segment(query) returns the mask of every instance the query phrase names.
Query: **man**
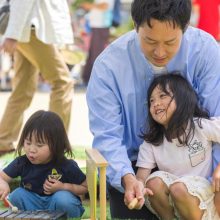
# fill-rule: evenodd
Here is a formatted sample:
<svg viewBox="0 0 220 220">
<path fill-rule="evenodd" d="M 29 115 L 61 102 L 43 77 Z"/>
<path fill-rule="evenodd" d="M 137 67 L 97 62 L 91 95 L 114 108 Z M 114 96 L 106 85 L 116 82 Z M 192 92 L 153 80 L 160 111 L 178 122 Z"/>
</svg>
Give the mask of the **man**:
<svg viewBox="0 0 220 220">
<path fill-rule="evenodd" d="M 109 46 L 97 59 L 94 65 L 87 91 L 87 100 L 89 109 L 90 125 L 91 130 L 94 136 L 93 147 L 97 148 L 108 161 L 109 165 L 107 172 L 108 189 L 109 193 L 111 214 L 113 218 L 117 218 L 152 219 L 151 214 L 144 208 L 140 210 L 129 210 L 126 206 L 132 201 L 135 196 L 139 199 L 135 209 L 141 208 L 144 203 L 143 183 L 137 180 L 135 176 L 135 167 L 139 146 L 144 141 L 140 138 L 147 116 L 146 100 L 148 87 L 155 75 L 160 74 L 165 74 L 174 70 L 178 70 L 191 83 L 198 95 L 201 103 L 204 107 L 209 109 L 211 115 L 220 115 L 220 72 L 220 49 L 213 37 L 202 31 L 188 26 L 191 13 L 191 0 L 135 0 L 132 4 L 131 11 L 132 16 L 135 26 L 135 30 L 128 33 L 118 39 Z"/>
<path fill-rule="evenodd" d="M 54 44 L 73 44 L 73 36 L 69 11 L 68 6 L 66 1 L 60 0 L 53 1 L 53 0 L 44 1 L 40 0 L 14 0 L 10 2 L 10 12 L 9 23 L 4 36 L 5 39 L 0 47 L 0 50 L 12 53 L 15 49 L 14 58 L 14 65 L 15 75 L 13 79 L 13 84 L 12 93 L 8 101 L 4 114 L 0 123 L 0 155 L 14 150 L 13 142 L 17 139 L 23 120 L 23 114 L 30 104 L 37 87 L 38 79 L 38 73 L 41 72 L 43 78 L 51 84 L 51 89 L 50 102 L 49 106 L 50 110 L 56 112 L 63 120 L 66 129 L 68 128 L 70 117 L 72 103 L 73 87 L 73 82 L 71 78 L 67 67 L 62 56 Z"/>
</svg>

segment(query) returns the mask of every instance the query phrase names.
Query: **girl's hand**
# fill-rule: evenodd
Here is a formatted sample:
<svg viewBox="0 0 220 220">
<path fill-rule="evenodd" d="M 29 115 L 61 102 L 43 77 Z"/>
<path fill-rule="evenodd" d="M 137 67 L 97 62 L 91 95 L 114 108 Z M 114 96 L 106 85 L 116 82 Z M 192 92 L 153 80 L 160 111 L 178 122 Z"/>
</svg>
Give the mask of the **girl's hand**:
<svg viewBox="0 0 220 220">
<path fill-rule="evenodd" d="M 53 194 L 53 193 L 63 189 L 64 188 L 64 184 L 60 181 L 55 179 L 50 179 L 50 181 L 48 180 L 47 179 L 43 185 L 44 193 L 48 195 Z"/>
<path fill-rule="evenodd" d="M 10 192 L 10 188 L 8 183 L 6 182 L 1 181 L 0 184 L 0 200 L 4 200 L 4 199 Z"/>
<path fill-rule="evenodd" d="M 144 188 L 144 195 L 147 196 L 153 196 L 153 191 L 149 188 Z"/>
<path fill-rule="evenodd" d="M 213 191 L 215 192 L 219 192 L 220 190 L 220 163 L 216 168 L 213 173 L 212 179 L 212 183 Z"/>
</svg>

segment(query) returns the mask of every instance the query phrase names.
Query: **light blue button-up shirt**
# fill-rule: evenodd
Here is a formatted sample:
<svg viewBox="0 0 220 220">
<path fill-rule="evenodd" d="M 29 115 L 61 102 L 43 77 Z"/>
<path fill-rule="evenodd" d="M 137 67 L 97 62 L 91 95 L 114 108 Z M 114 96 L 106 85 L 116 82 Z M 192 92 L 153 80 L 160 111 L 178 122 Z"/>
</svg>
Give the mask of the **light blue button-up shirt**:
<svg viewBox="0 0 220 220">
<path fill-rule="evenodd" d="M 154 77 L 154 73 L 151 65 L 146 59 L 141 51 L 137 34 L 135 31 L 131 31 L 118 39 L 106 48 L 96 60 L 92 72 L 87 91 L 87 100 L 89 111 L 90 129 L 94 136 L 93 147 L 99 150 L 109 163 L 107 170 L 107 181 L 114 187 L 123 192 L 121 184 L 121 179 L 125 174 L 130 173 L 135 174 L 130 163 L 137 159 L 139 147 L 143 141 L 139 136 L 146 125 L 147 115 L 147 108 L 146 103 L 148 87 Z M 183 36 L 180 49 L 174 58 L 170 61 L 166 67 L 169 72 L 176 70 L 180 71 L 184 76 L 190 82 L 197 93 L 200 101 L 203 106 L 209 110 L 212 116 L 216 115 L 220 116 L 220 48 L 216 41 L 208 34 L 198 29 L 189 27 Z M 220 159 L 220 151 L 217 147 L 214 152 L 215 161 Z"/>
</svg>

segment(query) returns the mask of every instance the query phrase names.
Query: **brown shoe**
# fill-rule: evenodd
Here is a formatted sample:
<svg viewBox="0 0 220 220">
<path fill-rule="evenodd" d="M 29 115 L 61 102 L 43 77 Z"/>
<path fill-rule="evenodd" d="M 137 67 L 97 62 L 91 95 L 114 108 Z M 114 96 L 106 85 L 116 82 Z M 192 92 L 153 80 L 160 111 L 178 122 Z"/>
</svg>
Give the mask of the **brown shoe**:
<svg viewBox="0 0 220 220">
<path fill-rule="evenodd" d="M 11 150 L 3 151 L 0 150 L 0 157 L 1 157 L 7 154 L 15 151 L 15 149 L 9 149 Z"/>
</svg>

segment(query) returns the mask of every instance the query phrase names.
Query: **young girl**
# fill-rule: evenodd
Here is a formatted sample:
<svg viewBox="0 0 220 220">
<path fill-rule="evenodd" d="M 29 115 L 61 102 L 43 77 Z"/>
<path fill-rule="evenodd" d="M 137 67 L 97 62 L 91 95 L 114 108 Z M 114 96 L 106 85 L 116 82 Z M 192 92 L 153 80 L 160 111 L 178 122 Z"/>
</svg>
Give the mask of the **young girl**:
<svg viewBox="0 0 220 220">
<path fill-rule="evenodd" d="M 84 212 L 79 195 L 85 194 L 87 190 L 86 178 L 74 160 L 65 158 L 65 154 L 72 156 L 72 153 L 69 141 L 61 118 L 53 112 L 40 110 L 33 114 L 26 123 L 22 132 L 17 149 L 19 156 L 7 166 L 4 170 L 0 172 L 0 196 L 3 200 L 9 193 L 9 199 L 14 206 L 18 207 L 19 210 L 57 210 L 66 212 L 68 217 L 80 217 Z M 9 181 L 19 176 L 21 177 L 20 187 L 16 189 L 10 194 Z M 24 155 L 20 154 L 24 151 Z"/>
<path fill-rule="evenodd" d="M 199 107 L 197 97 L 189 83 L 182 77 L 176 74 L 167 74 L 155 78 L 148 91 L 149 124 L 149 128 L 143 136 L 145 141 L 140 147 L 137 163 L 138 168 L 137 179 L 143 182 L 147 189 L 148 195 L 146 199 L 146 204 L 149 209 L 161 219 L 166 220 L 176 219 L 198 220 L 203 219 L 209 220 L 220 219 L 215 208 L 213 199 L 214 195 L 211 185 L 207 179 L 211 175 L 212 161 L 212 141 L 220 142 L 220 118 L 215 118 L 209 119 L 208 113 Z M 154 172 L 150 175 L 152 168 L 158 167 L 159 171 Z M 213 182 L 215 184 L 215 176 Z"/>
</svg>

